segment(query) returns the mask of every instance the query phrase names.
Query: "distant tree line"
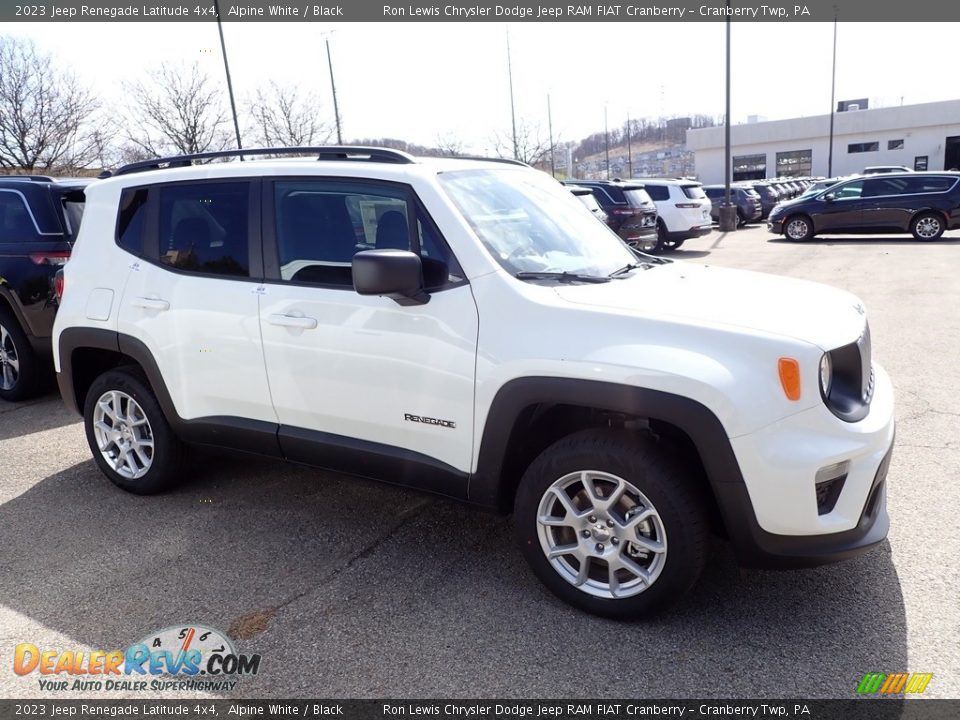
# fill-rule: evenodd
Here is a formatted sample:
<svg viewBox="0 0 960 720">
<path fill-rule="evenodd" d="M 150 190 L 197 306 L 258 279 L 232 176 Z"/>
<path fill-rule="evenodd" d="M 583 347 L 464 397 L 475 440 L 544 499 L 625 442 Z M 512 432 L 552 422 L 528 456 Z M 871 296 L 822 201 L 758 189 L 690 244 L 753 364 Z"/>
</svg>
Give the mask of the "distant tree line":
<svg viewBox="0 0 960 720">
<path fill-rule="evenodd" d="M 593 155 L 604 152 L 607 141 L 610 147 L 626 145 L 629 139 L 632 144 L 685 145 L 686 133 L 687 129 L 711 127 L 721 124 L 722 120 L 705 115 L 698 114 L 689 117 L 673 118 L 636 118 L 610 129 L 608 139 L 605 132 L 593 133 L 579 142 L 574 151 L 580 157 Z"/>
</svg>

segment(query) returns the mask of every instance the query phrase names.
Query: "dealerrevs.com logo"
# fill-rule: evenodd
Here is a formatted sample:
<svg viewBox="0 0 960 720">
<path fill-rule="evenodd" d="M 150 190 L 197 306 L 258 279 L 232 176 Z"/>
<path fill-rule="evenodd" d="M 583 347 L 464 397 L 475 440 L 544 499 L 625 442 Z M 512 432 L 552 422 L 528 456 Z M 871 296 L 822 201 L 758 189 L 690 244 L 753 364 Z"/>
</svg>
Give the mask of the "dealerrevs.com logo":
<svg viewBox="0 0 960 720">
<path fill-rule="evenodd" d="M 41 648 L 31 643 L 20 643 L 15 647 L 13 671 L 20 676 L 38 675 L 39 690 L 53 692 L 62 691 L 153 692 L 167 690 L 232 691 L 241 677 L 259 674 L 261 655 L 238 653 L 230 639 L 218 630 L 198 624 L 169 627 L 148 635 L 125 649 L 98 651 L 65 650 Z"/>
<path fill-rule="evenodd" d="M 934 675 L 930 673 L 866 673 L 856 689 L 857 695 L 872 695 L 876 694 L 885 695 L 914 694 L 923 694 Z"/>
</svg>

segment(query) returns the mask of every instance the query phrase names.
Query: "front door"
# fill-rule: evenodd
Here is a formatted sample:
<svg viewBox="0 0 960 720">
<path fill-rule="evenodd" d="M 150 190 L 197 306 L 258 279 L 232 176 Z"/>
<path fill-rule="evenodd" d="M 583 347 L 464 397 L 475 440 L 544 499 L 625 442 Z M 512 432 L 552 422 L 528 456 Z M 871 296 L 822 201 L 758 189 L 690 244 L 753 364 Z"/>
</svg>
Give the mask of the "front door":
<svg viewBox="0 0 960 720">
<path fill-rule="evenodd" d="M 472 426 L 478 316 L 470 287 L 445 243 L 407 185 L 357 181 L 301 178 L 268 182 L 264 190 L 264 239 L 267 280 L 261 300 L 260 322 L 272 398 L 281 427 L 280 444 L 289 459 L 405 484 L 415 484 L 450 495 L 464 495 L 472 454 Z M 402 306 L 388 298 L 357 295 L 352 286 L 351 261 L 356 251 L 375 249 L 407 249 L 420 254 L 430 298 L 426 304 Z"/>
<path fill-rule="evenodd" d="M 863 204 L 862 195 L 864 181 L 857 180 L 832 187 L 819 197 L 821 207 L 815 219 L 815 225 L 817 233 L 830 232 L 854 232 L 862 226 Z"/>
</svg>

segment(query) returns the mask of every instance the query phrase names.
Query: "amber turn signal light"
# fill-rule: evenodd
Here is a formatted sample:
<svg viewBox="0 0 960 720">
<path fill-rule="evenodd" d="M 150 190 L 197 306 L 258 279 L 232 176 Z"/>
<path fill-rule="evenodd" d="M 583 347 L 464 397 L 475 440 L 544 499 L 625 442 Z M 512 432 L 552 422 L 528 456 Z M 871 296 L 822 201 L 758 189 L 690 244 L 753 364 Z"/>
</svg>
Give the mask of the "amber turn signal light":
<svg viewBox="0 0 960 720">
<path fill-rule="evenodd" d="M 801 394 L 801 386 L 799 362 L 792 358 L 780 358 L 778 364 L 779 376 L 782 387 L 787 398 L 792 401 L 799 401 Z"/>
</svg>

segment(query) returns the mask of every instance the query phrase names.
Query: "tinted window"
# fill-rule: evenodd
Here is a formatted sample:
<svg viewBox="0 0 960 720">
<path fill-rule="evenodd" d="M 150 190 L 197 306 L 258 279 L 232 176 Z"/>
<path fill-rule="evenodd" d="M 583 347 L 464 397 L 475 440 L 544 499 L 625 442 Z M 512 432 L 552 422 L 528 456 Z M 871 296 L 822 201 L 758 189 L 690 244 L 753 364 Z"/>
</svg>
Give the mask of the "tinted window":
<svg viewBox="0 0 960 720">
<path fill-rule="evenodd" d="M 701 186 L 697 185 L 686 185 L 682 187 L 682 191 L 687 198 L 694 199 L 702 199 L 707 197 Z"/>
<path fill-rule="evenodd" d="M 116 238 L 120 247 L 136 255 L 143 255 L 143 231 L 148 193 L 146 189 L 127 189 L 122 192 L 119 205 Z"/>
<path fill-rule="evenodd" d="M 908 186 L 905 192 L 914 193 L 944 192 L 950 189 L 956 181 L 954 178 L 946 177 L 935 177 L 916 176 L 904 179 Z"/>
<path fill-rule="evenodd" d="M 592 188 L 594 194 L 597 198 L 601 205 L 620 204 L 627 202 L 621 189 L 611 186 L 596 186 Z"/>
<path fill-rule="evenodd" d="M 909 192 L 908 188 L 909 182 L 908 178 L 896 177 L 892 178 L 886 177 L 884 178 L 872 179 L 865 181 L 862 196 L 865 197 L 871 197 L 897 195 Z"/>
<path fill-rule="evenodd" d="M 652 199 L 645 189 L 632 189 L 624 191 L 624 196 L 632 206 L 637 206 L 652 205 Z"/>
<path fill-rule="evenodd" d="M 36 240 L 38 235 L 37 230 L 22 196 L 18 192 L 0 190 L 0 243 L 28 241 Z"/>
<path fill-rule="evenodd" d="M 645 185 L 644 188 L 649 196 L 655 201 L 664 201 L 669 200 L 669 187 L 665 185 Z"/>
<path fill-rule="evenodd" d="M 897 139 L 895 140 L 889 140 L 887 144 L 888 150 L 892 150 L 901 149 L 904 147 L 904 139 Z"/>
<path fill-rule="evenodd" d="M 312 181 L 279 181 L 274 186 L 275 226 L 281 280 L 352 287 L 352 259 L 357 252 L 375 249 L 418 250 L 411 243 L 407 195 L 402 189 Z M 462 273 L 436 229 L 426 218 L 417 216 L 416 225 L 426 287 L 436 287 L 462 280 Z"/>
<path fill-rule="evenodd" d="M 866 143 L 856 143 L 848 145 L 848 153 L 874 152 L 879 150 L 879 142 L 868 142 Z"/>
<path fill-rule="evenodd" d="M 249 183 L 241 182 L 216 182 L 186 183 L 159 187 L 159 259 L 161 263 L 180 270 L 229 276 L 249 276 L 248 225 Z"/>
</svg>

